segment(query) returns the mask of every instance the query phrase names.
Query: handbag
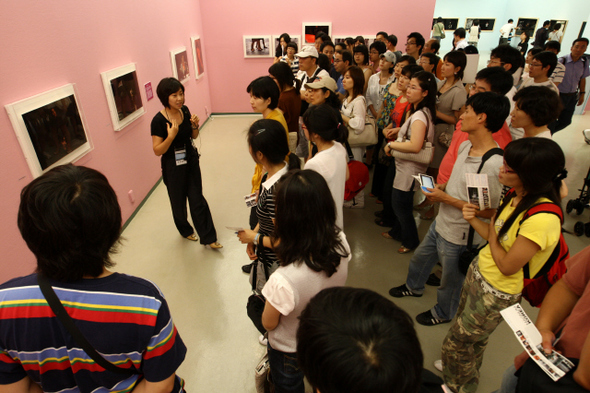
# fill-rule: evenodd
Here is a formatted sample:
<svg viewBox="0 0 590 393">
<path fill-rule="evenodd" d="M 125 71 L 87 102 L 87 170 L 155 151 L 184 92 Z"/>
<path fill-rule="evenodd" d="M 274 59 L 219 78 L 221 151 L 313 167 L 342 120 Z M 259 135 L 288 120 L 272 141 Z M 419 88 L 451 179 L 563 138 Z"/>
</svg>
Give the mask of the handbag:
<svg viewBox="0 0 590 393">
<path fill-rule="evenodd" d="M 460 255 L 458 263 L 458 268 L 460 272 L 464 275 L 466 275 L 468 270 L 471 263 L 487 243 L 478 248 L 478 247 L 473 248 L 474 228 L 470 226 L 468 236 L 468 243 L 465 251 Z M 485 153 L 482 157 L 482 160 L 478 169 L 477 172 L 479 174 L 484 164 L 490 157 L 497 154 L 502 155 L 504 151 L 500 148 L 492 148 Z"/>
<path fill-rule="evenodd" d="M 354 130 L 348 126 L 349 134 L 348 138 L 348 142 L 351 147 L 364 147 L 374 145 L 378 143 L 378 137 L 377 132 L 376 123 L 375 119 L 370 116 L 367 110 L 365 117 L 365 123 L 364 130 L 360 134 L 356 134 Z"/>
<path fill-rule="evenodd" d="M 348 164 L 349 176 L 345 183 L 345 190 L 344 199 L 348 201 L 352 200 L 358 193 L 364 189 L 369 180 L 369 172 L 367 167 L 364 163 L 354 160 L 354 158 L 349 144 L 347 141 L 345 144 L 349 160 Z"/>
<path fill-rule="evenodd" d="M 434 153 L 434 147 L 431 142 L 427 140 L 430 121 L 428 121 L 426 125 L 426 129 L 425 133 L 424 142 L 420 151 L 416 153 L 410 153 L 402 152 L 395 150 L 391 149 L 391 155 L 395 158 L 397 158 L 414 162 L 424 164 L 430 164 L 432 161 Z M 409 140 L 405 140 L 404 142 L 409 142 Z"/>
<path fill-rule="evenodd" d="M 274 393 L 274 387 L 270 379 L 270 366 L 268 356 L 268 352 L 265 352 L 263 356 L 260 360 L 256 366 L 255 371 L 255 385 L 257 393 Z"/>
<path fill-rule="evenodd" d="M 47 302 L 56 316 L 74 339 L 77 345 L 81 347 L 87 355 L 99 365 L 108 371 L 119 374 L 125 374 L 130 376 L 139 373 L 135 367 L 127 368 L 119 367 L 108 361 L 94 349 L 94 348 L 85 338 L 63 306 L 63 305 L 55 293 L 48 280 L 42 273 L 37 273 L 37 281 L 41 290 Z"/>
</svg>

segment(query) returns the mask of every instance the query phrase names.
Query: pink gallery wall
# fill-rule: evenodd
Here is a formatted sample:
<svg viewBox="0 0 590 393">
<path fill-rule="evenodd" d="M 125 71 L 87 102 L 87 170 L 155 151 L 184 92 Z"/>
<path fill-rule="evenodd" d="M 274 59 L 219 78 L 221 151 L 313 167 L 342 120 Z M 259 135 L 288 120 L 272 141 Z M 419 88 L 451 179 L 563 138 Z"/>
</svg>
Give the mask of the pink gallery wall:
<svg viewBox="0 0 590 393">
<path fill-rule="evenodd" d="M 284 32 L 293 35 L 302 35 L 302 23 L 332 22 L 332 35 L 343 36 L 352 36 L 361 35 L 374 37 L 376 32 L 383 30 L 398 37 L 398 49 L 404 51 L 406 36 L 414 30 L 429 38 L 435 4 L 435 0 L 402 1 L 398 0 L 374 0 L 368 4 L 327 0 L 322 1 L 312 0 L 289 1 L 281 0 L 259 0 L 255 2 L 247 2 L 240 0 L 203 0 L 201 4 L 203 15 L 203 28 L 205 36 L 205 49 L 211 89 L 211 103 L 214 112 L 251 112 L 246 87 L 256 77 L 267 74 L 268 68 L 272 63 L 272 59 L 243 59 L 242 35 L 279 35 Z"/>
<path fill-rule="evenodd" d="M 207 67 L 203 77 L 195 81 L 190 36 L 203 35 L 199 0 L 177 0 L 170 2 L 159 1 L 117 0 L 89 1 L 63 0 L 36 1 L 4 0 L 0 4 L 2 48 L 0 52 L 1 75 L 0 104 L 3 106 L 70 83 L 75 83 L 79 100 L 94 149 L 76 163 L 97 169 L 105 174 L 117 193 L 125 221 L 129 217 L 161 176 L 159 160 L 153 153 L 149 128 L 152 117 L 162 108 L 157 96 L 147 103 L 143 85 L 151 81 L 155 96 L 156 87 L 161 78 L 171 76 L 170 50 L 183 46 L 187 47 L 191 78 L 186 83 L 186 105 L 204 121 L 206 117 L 205 107 L 211 108 Z M 1 282 L 13 277 L 30 273 L 34 269 L 35 260 L 20 236 L 16 223 L 20 191 L 32 177 L 6 112 L 2 107 L 0 111 L 0 130 L 4 139 L 0 146 L 0 218 Z M 100 73 L 134 62 L 136 63 L 141 95 L 147 113 L 118 133 L 113 131 Z M 135 194 L 135 203 L 131 202 L 128 196 L 130 189 Z"/>
</svg>

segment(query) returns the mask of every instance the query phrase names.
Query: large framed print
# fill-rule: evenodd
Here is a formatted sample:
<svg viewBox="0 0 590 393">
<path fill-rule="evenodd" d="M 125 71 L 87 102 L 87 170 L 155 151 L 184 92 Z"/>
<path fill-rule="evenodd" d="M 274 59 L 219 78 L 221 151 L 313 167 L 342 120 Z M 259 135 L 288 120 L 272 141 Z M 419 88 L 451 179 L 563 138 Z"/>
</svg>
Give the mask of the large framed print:
<svg viewBox="0 0 590 393">
<path fill-rule="evenodd" d="M 332 29 L 330 22 L 326 22 L 322 23 L 302 23 L 302 31 L 303 45 L 311 45 L 315 44 L 315 35 L 321 31 L 325 33 L 331 37 L 331 33 Z"/>
<path fill-rule="evenodd" d="M 527 33 L 527 37 L 534 37 L 536 31 L 536 27 L 539 19 L 533 18 L 519 18 L 515 30 L 515 35 L 519 35 L 523 33 L 523 32 Z"/>
<path fill-rule="evenodd" d="M 243 38 L 243 42 L 244 58 L 264 58 L 273 57 L 274 52 L 274 48 L 272 46 L 271 35 L 252 35 L 248 36 L 244 35 Z"/>
<path fill-rule="evenodd" d="M 171 61 L 173 74 L 175 78 L 182 82 L 189 78 L 190 74 L 188 62 L 188 57 L 187 52 L 185 47 L 181 47 L 174 50 L 170 51 Z"/>
<path fill-rule="evenodd" d="M 456 30 L 458 26 L 459 20 L 458 18 L 442 18 L 442 22 L 444 26 L 444 30 L 447 31 L 452 31 Z M 437 22 L 438 18 L 434 18 L 433 21 L 431 28 L 432 29 Z"/>
<path fill-rule="evenodd" d="M 282 56 L 286 55 L 286 49 L 284 53 L 282 53 L 277 51 L 279 48 L 280 38 L 280 34 L 278 35 L 273 35 L 272 38 L 273 47 L 275 50 L 275 57 Z M 297 35 L 289 35 L 290 37 L 290 41 L 296 44 L 297 46 L 297 51 L 299 51 L 301 47 L 301 36 Z"/>
<path fill-rule="evenodd" d="M 114 130 L 119 131 L 137 119 L 145 113 L 141 97 L 139 90 L 139 86 L 135 64 L 133 63 L 105 72 L 101 73 L 101 76 L 108 104 Z"/>
<path fill-rule="evenodd" d="M 74 84 L 69 84 L 5 106 L 7 112 L 28 165 L 33 176 L 37 177 L 55 166 L 71 163 L 89 152 L 92 148 L 87 132 L 86 124 L 76 92 Z"/>
<path fill-rule="evenodd" d="M 495 18 L 467 18 L 466 21 L 465 28 L 467 31 L 467 35 L 469 35 L 469 30 L 472 26 L 473 25 L 473 21 L 477 20 L 479 21 L 479 25 L 481 32 L 488 31 L 493 31 L 495 23 Z"/>
<path fill-rule="evenodd" d="M 565 33 L 568 22 L 567 20 L 550 20 L 550 26 L 548 30 L 550 34 L 554 31 L 555 25 L 559 23 L 561 26 L 559 30 L 562 34 L 559 40 L 560 44 L 562 42 L 563 38 L 563 36 Z"/>
<path fill-rule="evenodd" d="M 201 40 L 199 36 L 194 36 L 196 37 L 191 37 L 191 45 L 193 53 L 193 59 L 195 70 L 195 79 L 199 79 L 203 75 L 204 71 L 204 64 L 203 53 L 202 49 Z"/>
</svg>

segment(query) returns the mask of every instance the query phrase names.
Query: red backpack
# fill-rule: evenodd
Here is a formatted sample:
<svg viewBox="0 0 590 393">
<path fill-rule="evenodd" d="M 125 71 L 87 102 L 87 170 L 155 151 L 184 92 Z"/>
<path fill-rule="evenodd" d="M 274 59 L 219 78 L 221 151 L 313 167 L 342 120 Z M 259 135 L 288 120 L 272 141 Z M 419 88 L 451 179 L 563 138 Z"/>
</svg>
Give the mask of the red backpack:
<svg viewBox="0 0 590 393">
<path fill-rule="evenodd" d="M 569 256 L 569 249 L 561 232 L 559 240 L 554 250 L 537 274 L 532 279 L 530 275 L 528 262 L 523 268 L 524 278 L 524 287 L 522 293 L 523 297 L 528 300 L 531 305 L 539 308 L 545 296 L 553 284 L 555 284 L 565 273 L 567 269 L 565 263 Z M 563 213 L 560 207 L 552 202 L 543 202 L 530 207 L 519 224 L 520 227 L 525 220 L 534 215 L 540 213 L 549 213 L 557 215 L 560 219 L 561 224 L 563 225 Z"/>
</svg>

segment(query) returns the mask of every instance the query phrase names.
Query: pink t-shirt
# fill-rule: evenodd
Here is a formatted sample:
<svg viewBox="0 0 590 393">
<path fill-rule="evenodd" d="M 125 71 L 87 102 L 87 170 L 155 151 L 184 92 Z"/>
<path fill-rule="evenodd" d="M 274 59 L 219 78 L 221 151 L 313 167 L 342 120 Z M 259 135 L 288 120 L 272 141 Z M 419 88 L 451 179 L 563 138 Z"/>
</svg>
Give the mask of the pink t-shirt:
<svg viewBox="0 0 590 393">
<path fill-rule="evenodd" d="M 449 180 L 453 167 L 457 158 L 459 146 L 468 139 L 468 133 L 461 131 L 462 120 L 459 120 L 452 137 L 451 144 L 440 165 L 437 180 L 437 184 L 444 184 Z M 500 148 L 504 149 L 508 143 L 512 141 L 512 137 L 508 126 L 505 121 L 504 124 L 500 130 L 492 134 L 494 140 L 496 141 Z"/>
</svg>

